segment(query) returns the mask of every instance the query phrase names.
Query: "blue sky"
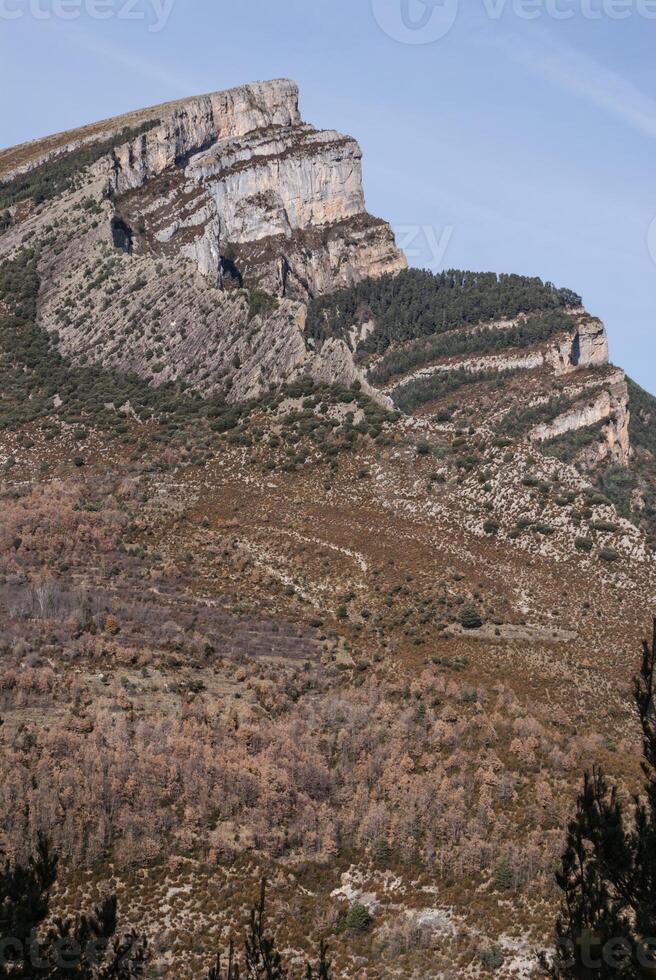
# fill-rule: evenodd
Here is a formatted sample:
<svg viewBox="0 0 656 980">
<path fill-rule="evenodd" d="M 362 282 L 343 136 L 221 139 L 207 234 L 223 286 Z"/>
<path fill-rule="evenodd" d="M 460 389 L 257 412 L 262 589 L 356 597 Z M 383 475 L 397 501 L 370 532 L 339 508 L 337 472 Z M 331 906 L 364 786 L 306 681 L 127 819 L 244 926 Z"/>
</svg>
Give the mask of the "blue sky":
<svg viewBox="0 0 656 980">
<path fill-rule="evenodd" d="M 0 0 L 0 144 L 5 146 L 146 105 L 264 78 L 291 76 L 301 85 L 301 109 L 308 122 L 354 134 L 362 144 L 368 208 L 392 223 L 413 264 L 535 274 L 581 292 L 588 309 L 605 320 L 609 330 L 612 359 L 656 394 L 656 222 L 656 34 L 656 0 L 440 0 L 156 0 Z"/>
</svg>

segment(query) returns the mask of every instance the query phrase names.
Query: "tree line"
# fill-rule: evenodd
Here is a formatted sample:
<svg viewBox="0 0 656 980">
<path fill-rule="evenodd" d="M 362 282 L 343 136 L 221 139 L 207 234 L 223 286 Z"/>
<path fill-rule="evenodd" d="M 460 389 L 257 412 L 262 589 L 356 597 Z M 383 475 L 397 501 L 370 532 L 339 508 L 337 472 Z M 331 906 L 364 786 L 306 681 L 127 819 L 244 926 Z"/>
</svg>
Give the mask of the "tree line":
<svg viewBox="0 0 656 980">
<path fill-rule="evenodd" d="M 511 327 L 497 327 L 464 331 L 451 331 L 418 341 L 409 346 L 389 350 L 379 362 L 368 373 L 369 380 L 376 385 L 386 384 L 394 377 L 422 367 L 438 359 L 460 355 L 489 354 L 502 350 L 531 348 L 560 332 L 571 330 L 573 326 L 571 318 L 563 311 L 558 310 L 530 316 Z"/>
<path fill-rule="evenodd" d="M 581 305 L 581 297 L 568 289 L 558 289 L 552 284 L 539 279 L 511 274 L 481 273 L 458 270 L 451 270 L 435 274 L 425 270 L 407 269 L 398 274 L 367 279 L 347 289 L 314 299 L 309 306 L 306 328 L 307 334 L 319 343 L 330 337 L 346 338 L 351 327 L 374 320 L 375 328 L 359 346 L 358 351 L 373 354 L 383 354 L 390 346 L 466 326 L 505 317 L 514 317 L 522 313 L 562 309 Z"/>
</svg>

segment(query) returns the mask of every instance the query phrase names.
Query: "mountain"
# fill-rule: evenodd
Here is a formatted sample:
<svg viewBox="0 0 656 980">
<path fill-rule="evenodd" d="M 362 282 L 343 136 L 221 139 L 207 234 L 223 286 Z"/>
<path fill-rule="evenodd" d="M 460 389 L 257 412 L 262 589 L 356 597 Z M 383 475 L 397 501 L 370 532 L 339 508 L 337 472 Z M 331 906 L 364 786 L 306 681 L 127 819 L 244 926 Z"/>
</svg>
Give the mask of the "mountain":
<svg viewBox="0 0 656 980">
<path fill-rule="evenodd" d="M 517 276 L 450 271 L 437 276 L 411 269 L 396 276 L 369 281 L 311 302 L 308 332 L 321 343 L 333 337 L 348 338 L 363 380 L 390 398 L 398 408 L 421 418 L 439 412 L 446 418 L 450 408 L 468 406 L 471 417 L 498 438 L 532 443 L 544 453 L 576 466 L 628 518 L 643 529 L 652 548 L 656 542 L 656 515 L 654 491 L 654 411 L 656 401 L 609 361 L 606 331 L 602 321 L 587 314 L 575 292 Z"/>
<path fill-rule="evenodd" d="M 656 595 L 654 399 L 608 362 L 607 332 L 574 291 L 521 275 L 408 269 L 387 223 L 365 212 L 359 148 L 353 139 L 302 123 L 296 86 L 280 79 L 161 106 L 0 152 L 0 770 L 0 849 L 22 862 L 43 830 L 60 852 L 64 871 L 55 911 L 85 908 L 112 883 L 124 917 L 149 935 L 153 975 L 204 977 L 229 933 L 239 934 L 263 873 L 269 877 L 271 927 L 298 964 L 327 936 L 337 977 L 533 976 L 550 934 L 557 902 L 552 876 L 583 767 L 600 762 L 626 793 L 640 784 L 638 735 L 629 688 Z"/>
<path fill-rule="evenodd" d="M 92 361 L 160 381 L 181 379 L 208 394 L 230 387 L 234 402 L 261 393 L 267 385 L 303 373 L 354 381 L 350 364 L 342 365 L 343 345 L 332 345 L 320 356 L 312 356 L 303 340 L 304 299 L 319 292 L 406 267 L 388 225 L 366 213 L 362 185 L 360 149 L 355 141 L 336 132 L 319 132 L 299 120 L 297 87 L 289 81 L 256 84 L 105 123 L 91 137 L 86 130 L 0 154 L 0 211 L 6 207 L 12 223 L 3 236 L 2 254 L 17 247 L 26 236 L 43 234 L 48 245 L 41 255 L 41 280 L 48 285 L 41 296 L 40 317 L 44 329 L 58 334 L 60 350 L 75 361 Z M 268 303 L 267 330 L 249 326 L 259 302 Z M 255 292 L 249 305 L 238 289 L 242 285 L 280 297 L 276 304 Z M 80 182 L 77 168 L 88 163 L 87 178 Z M 23 173 L 15 177 L 19 159 Z"/>
</svg>

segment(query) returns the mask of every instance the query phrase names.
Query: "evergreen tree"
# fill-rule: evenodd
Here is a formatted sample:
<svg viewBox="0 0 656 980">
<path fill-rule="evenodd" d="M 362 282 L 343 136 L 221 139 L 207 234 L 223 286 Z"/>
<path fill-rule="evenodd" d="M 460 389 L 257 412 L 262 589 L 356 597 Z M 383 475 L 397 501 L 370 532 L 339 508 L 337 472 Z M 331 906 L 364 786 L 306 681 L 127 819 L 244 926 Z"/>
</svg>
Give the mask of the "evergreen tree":
<svg viewBox="0 0 656 980">
<path fill-rule="evenodd" d="M 109 897 L 91 913 L 82 915 L 77 919 L 55 919 L 52 927 L 43 936 L 38 933 L 49 913 L 51 889 L 57 878 L 58 861 L 45 838 L 39 837 L 35 853 L 25 866 L 5 863 L 0 871 L 0 980 L 63 980 L 70 977 L 79 980 L 131 980 L 142 976 L 147 954 L 145 939 L 132 931 L 117 939 L 117 904 L 115 896 Z"/>
<path fill-rule="evenodd" d="M 372 917 L 368 909 L 359 902 L 354 902 L 350 907 L 347 913 L 345 921 L 346 927 L 350 930 L 357 933 L 365 933 L 369 928 L 372 921 Z"/>
<path fill-rule="evenodd" d="M 283 965 L 281 955 L 275 948 L 275 942 L 273 938 L 266 936 L 264 929 L 266 894 L 266 880 L 262 879 L 259 902 L 251 911 L 250 927 L 245 944 L 245 957 L 247 977 L 251 980 L 287 980 L 288 975 L 287 971 Z"/>
<path fill-rule="evenodd" d="M 513 871 L 507 859 L 505 859 L 496 867 L 494 879 L 495 888 L 500 891 L 508 891 L 512 889 L 513 883 Z"/>
<path fill-rule="evenodd" d="M 327 957 L 328 948 L 323 939 L 320 944 L 320 955 L 316 974 L 311 965 L 307 963 L 306 970 L 306 980 L 332 980 L 331 963 Z"/>
<path fill-rule="evenodd" d="M 266 880 L 262 879 L 258 902 L 251 912 L 249 929 L 245 939 L 243 980 L 291 980 L 292 975 L 283 962 L 282 956 L 276 949 L 275 939 L 265 934 Z M 240 980 L 242 976 L 239 959 L 235 952 L 234 944 L 231 940 L 228 957 L 227 972 L 223 972 L 221 957 L 217 957 L 216 964 L 208 971 L 207 980 Z M 323 939 L 320 944 L 318 962 L 315 969 L 310 963 L 306 963 L 303 980 L 333 980 L 332 965 L 328 958 L 328 947 Z"/>
<path fill-rule="evenodd" d="M 222 972 L 221 958 L 220 953 L 217 957 L 216 965 L 210 969 L 208 976 L 208 980 L 239 980 L 240 975 L 238 962 L 235 957 L 234 942 L 232 939 L 229 946 L 227 969 L 225 973 Z"/>
<path fill-rule="evenodd" d="M 549 975 L 557 980 L 569 978 L 636 978 L 653 974 L 656 967 L 656 718 L 654 702 L 654 677 L 656 666 L 656 620 L 652 644 L 644 641 L 641 673 L 635 683 L 634 695 L 643 735 L 643 770 L 645 779 L 642 797 L 635 797 L 635 812 L 627 814 L 615 788 L 611 788 L 599 770 L 585 775 L 583 790 L 578 800 L 576 815 L 570 824 L 557 882 L 563 893 L 563 904 L 556 926 L 557 952 L 552 964 L 542 961 Z"/>
<path fill-rule="evenodd" d="M 46 839 L 39 836 L 36 852 L 29 860 L 26 866 L 12 866 L 6 861 L 0 873 L 0 941 L 2 945 L 2 959 L 0 963 L 0 979 L 12 976 L 27 976 L 22 961 L 24 950 L 28 948 L 34 933 L 48 915 L 49 893 L 57 877 L 57 859 L 51 851 Z"/>
<path fill-rule="evenodd" d="M 482 624 L 482 620 L 478 611 L 474 605 L 469 604 L 462 607 L 458 618 L 460 623 L 464 629 L 473 630 L 481 628 Z"/>
</svg>

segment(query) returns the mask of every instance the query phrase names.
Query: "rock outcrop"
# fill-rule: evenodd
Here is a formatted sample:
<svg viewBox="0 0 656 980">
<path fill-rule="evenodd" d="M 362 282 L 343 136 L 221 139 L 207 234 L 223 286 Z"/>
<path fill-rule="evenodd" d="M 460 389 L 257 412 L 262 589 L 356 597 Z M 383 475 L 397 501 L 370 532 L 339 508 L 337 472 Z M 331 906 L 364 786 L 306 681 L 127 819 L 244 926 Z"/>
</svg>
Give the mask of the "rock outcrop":
<svg viewBox="0 0 656 980">
<path fill-rule="evenodd" d="M 300 124 L 297 86 L 289 80 L 282 79 L 269 82 L 257 82 L 226 91 L 195 98 L 162 109 L 160 125 L 115 151 L 110 162 L 112 189 L 118 194 L 142 186 L 149 180 L 217 143 L 244 136 L 248 133 L 276 128 L 293 127 Z"/>
<path fill-rule="evenodd" d="M 627 465 L 630 459 L 631 451 L 629 431 L 630 418 L 628 385 L 623 371 L 616 371 L 604 380 L 603 387 L 593 391 L 584 399 L 575 403 L 569 410 L 560 415 L 551 423 L 538 426 L 531 432 L 531 439 L 537 442 L 542 442 L 554 439 L 567 433 L 591 427 L 599 423 L 604 423 L 601 430 L 601 438 L 586 460 L 589 465 L 594 465 L 606 459 L 621 465 Z"/>
<path fill-rule="evenodd" d="M 334 131 L 318 131 L 300 121 L 297 86 L 286 80 L 246 86 L 177 105 L 161 124 L 120 149 L 97 167 L 106 177 L 116 209 L 116 220 L 131 228 L 142 229 L 137 246 L 156 254 L 180 254 L 195 261 L 201 273 L 227 284 L 257 286 L 275 294 L 303 299 L 324 291 L 352 284 L 367 276 L 399 271 L 407 265 L 388 225 L 366 213 L 361 170 L 361 151 L 356 141 Z"/>
<path fill-rule="evenodd" d="M 231 402 L 258 396 L 270 386 L 307 373 L 330 382 L 368 385 L 345 343 L 317 351 L 304 335 L 305 304 L 312 296 L 406 267 L 389 225 L 367 213 L 362 183 L 361 152 L 356 141 L 335 131 L 318 131 L 300 120 L 298 87 L 284 79 L 254 84 L 149 109 L 0 153 L 0 168 L 9 173 L 47 166 L 94 143 L 117 143 L 85 169 L 82 162 L 75 181 L 37 207 L 30 199 L 0 240 L 0 257 L 38 238 L 57 243 L 41 250 L 39 322 L 58 337 L 59 350 L 76 363 L 95 363 L 144 376 L 153 384 L 181 380 L 208 395 L 223 393 Z M 249 302 L 258 287 L 269 294 L 259 308 Z M 143 130 L 120 143 L 121 135 Z"/>
<path fill-rule="evenodd" d="M 577 461 L 592 467 L 605 460 L 618 465 L 627 465 L 631 459 L 629 393 L 625 373 L 610 366 L 607 334 L 603 322 L 587 313 L 584 308 L 567 308 L 571 327 L 532 347 L 518 349 L 510 343 L 498 352 L 446 357 L 395 378 L 381 390 L 394 401 L 408 386 L 425 383 L 435 376 L 457 374 L 510 376 L 530 372 L 531 378 L 518 400 L 529 412 L 559 398 L 567 405 L 553 419 L 533 427 L 528 434 L 531 442 L 547 443 L 568 433 L 599 427 L 599 439 L 591 445 L 585 444 Z M 513 319 L 496 320 L 459 331 L 483 335 L 487 332 L 512 331 L 528 319 L 523 314 Z"/>
<path fill-rule="evenodd" d="M 589 315 L 585 310 L 571 311 L 575 324 L 575 329 L 564 337 L 547 352 L 547 360 L 558 374 L 565 374 L 582 367 L 605 366 L 609 360 L 609 349 L 606 329 L 602 321 Z"/>
</svg>

